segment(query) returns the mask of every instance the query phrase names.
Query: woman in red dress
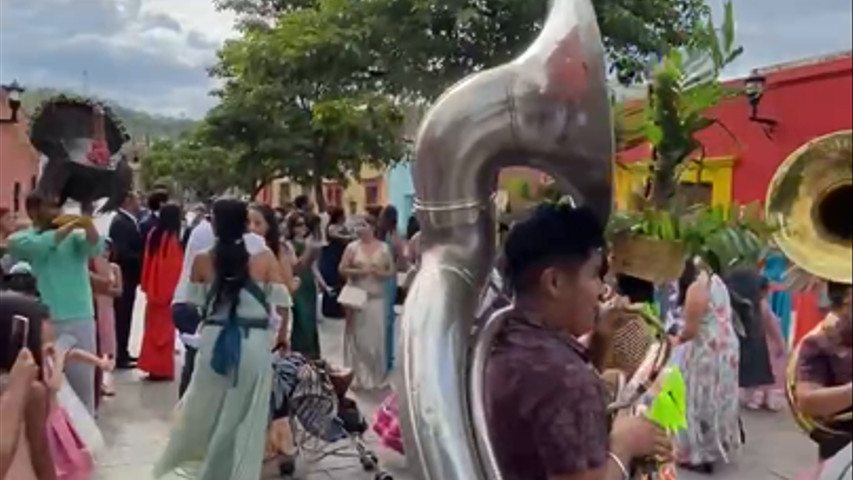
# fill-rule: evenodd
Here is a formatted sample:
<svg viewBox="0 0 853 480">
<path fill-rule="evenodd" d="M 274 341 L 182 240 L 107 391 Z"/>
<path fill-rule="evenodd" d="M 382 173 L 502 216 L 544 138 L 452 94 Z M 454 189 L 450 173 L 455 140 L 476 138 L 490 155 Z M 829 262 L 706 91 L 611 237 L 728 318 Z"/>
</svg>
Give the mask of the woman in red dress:
<svg viewBox="0 0 853 480">
<path fill-rule="evenodd" d="M 182 266 L 183 254 L 180 242 L 181 210 L 177 205 L 169 204 L 161 208 L 156 225 L 147 237 L 142 276 L 141 287 L 147 298 L 145 317 L 145 327 L 142 346 L 137 368 L 149 374 L 148 380 L 172 380 L 174 376 L 174 367 L 175 330 L 171 313 L 171 304 Z"/>
</svg>

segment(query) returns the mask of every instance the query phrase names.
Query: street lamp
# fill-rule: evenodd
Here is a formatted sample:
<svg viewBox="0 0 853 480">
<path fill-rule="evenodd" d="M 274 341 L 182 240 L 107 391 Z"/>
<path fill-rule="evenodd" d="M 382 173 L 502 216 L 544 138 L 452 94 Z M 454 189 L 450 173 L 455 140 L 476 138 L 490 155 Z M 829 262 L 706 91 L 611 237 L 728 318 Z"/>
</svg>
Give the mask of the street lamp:
<svg viewBox="0 0 853 480">
<path fill-rule="evenodd" d="M 757 123 L 762 124 L 765 128 L 765 132 L 769 135 L 768 130 L 771 131 L 778 123 L 776 120 L 760 117 L 758 113 L 758 108 L 765 92 L 767 82 L 765 77 L 760 74 L 757 70 L 753 70 L 750 75 L 745 81 L 745 93 L 751 107 L 751 111 L 750 120 Z"/>
<path fill-rule="evenodd" d="M 21 104 L 21 95 L 25 90 L 15 79 L 10 85 L 0 85 L 0 87 L 8 93 L 8 104 L 11 110 L 10 118 L 6 119 L 0 119 L 0 123 L 17 123 L 17 114 Z"/>
</svg>

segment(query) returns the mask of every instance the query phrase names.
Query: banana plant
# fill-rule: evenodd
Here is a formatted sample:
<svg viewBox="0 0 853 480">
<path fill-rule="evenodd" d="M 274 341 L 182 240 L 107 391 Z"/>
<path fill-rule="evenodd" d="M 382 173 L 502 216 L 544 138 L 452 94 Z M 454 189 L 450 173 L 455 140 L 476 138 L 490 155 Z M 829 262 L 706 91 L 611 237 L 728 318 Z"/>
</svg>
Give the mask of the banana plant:
<svg viewBox="0 0 853 480">
<path fill-rule="evenodd" d="M 649 198 L 653 207 L 667 210 L 675 197 L 681 174 L 696 154 L 703 149 L 697 134 L 718 122 L 706 113 L 726 98 L 739 94 L 739 90 L 724 87 L 719 80 L 720 72 L 742 54 L 743 48 L 735 44 L 734 10 L 730 1 L 725 4 L 724 21 L 718 29 L 710 19 L 706 24 L 698 25 L 690 42 L 684 47 L 668 51 L 654 69 L 649 89 L 649 99 L 644 105 L 628 106 L 623 105 L 613 108 L 618 115 L 616 136 L 621 148 L 630 148 L 645 143 L 651 144 L 653 152 Z"/>
</svg>

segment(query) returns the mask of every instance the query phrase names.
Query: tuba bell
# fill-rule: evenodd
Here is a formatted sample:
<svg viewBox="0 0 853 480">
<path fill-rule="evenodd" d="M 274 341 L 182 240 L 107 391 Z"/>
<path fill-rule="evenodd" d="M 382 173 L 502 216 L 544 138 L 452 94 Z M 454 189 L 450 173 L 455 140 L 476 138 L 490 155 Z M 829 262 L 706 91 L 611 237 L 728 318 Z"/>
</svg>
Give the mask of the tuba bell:
<svg viewBox="0 0 853 480">
<path fill-rule="evenodd" d="M 853 283 L 853 221 L 849 211 L 853 203 L 853 131 L 848 130 L 827 135 L 813 140 L 796 151 L 781 164 L 770 183 L 766 203 L 766 217 L 778 227 L 774 237 L 775 242 L 787 257 L 800 268 L 819 278 L 847 284 Z"/>
<path fill-rule="evenodd" d="M 766 203 L 766 217 L 778 227 L 774 237 L 775 243 L 797 267 L 818 278 L 846 284 L 853 283 L 853 220 L 849 212 L 853 203 L 853 130 L 834 133 L 815 139 L 796 151 L 781 164 L 770 183 Z M 786 373 L 786 396 L 797 423 L 808 435 L 817 431 L 830 435 L 845 435 L 827 424 L 810 417 L 799 409 L 796 399 L 797 369 L 799 354 L 799 345 L 791 355 Z M 847 420 L 852 417 L 848 414 L 835 417 L 834 422 Z"/>
<path fill-rule="evenodd" d="M 453 86 L 438 99 L 420 126 L 414 162 L 415 208 L 422 230 L 423 250 L 421 268 L 407 296 L 401 328 L 402 362 L 398 390 L 401 399 L 400 412 L 409 462 L 424 480 L 496 480 L 501 478 L 489 441 L 482 400 L 483 355 L 502 315 L 500 311 L 475 335 L 471 331 L 476 304 L 494 259 L 496 215 L 492 200 L 501 168 L 512 166 L 529 166 L 549 173 L 574 203 L 590 205 L 605 223 L 611 208 L 611 164 L 613 144 L 603 47 L 591 0 L 552 0 L 542 32 L 529 49 L 514 61 L 474 75 Z"/>
</svg>

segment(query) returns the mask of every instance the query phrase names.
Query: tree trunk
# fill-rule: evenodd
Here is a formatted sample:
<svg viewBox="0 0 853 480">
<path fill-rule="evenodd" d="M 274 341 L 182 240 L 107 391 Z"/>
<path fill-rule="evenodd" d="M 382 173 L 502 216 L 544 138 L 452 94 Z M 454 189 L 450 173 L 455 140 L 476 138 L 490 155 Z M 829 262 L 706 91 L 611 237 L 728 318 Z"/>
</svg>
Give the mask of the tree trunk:
<svg viewBox="0 0 853 480">
<path fill-rule="evenodd" d="M 315 174 L 313 181 L 313 189 L 315 198 L 315 202 L 317 206 L 319 212 L 325 212 L 327 209 L 325 194 L 323 187 L 323 178 L 320 176 Z"/>
</svg>

